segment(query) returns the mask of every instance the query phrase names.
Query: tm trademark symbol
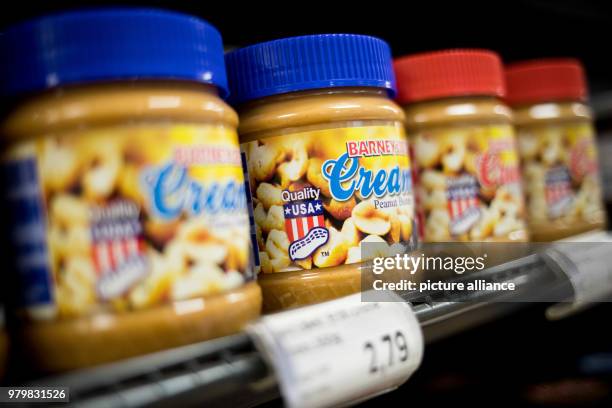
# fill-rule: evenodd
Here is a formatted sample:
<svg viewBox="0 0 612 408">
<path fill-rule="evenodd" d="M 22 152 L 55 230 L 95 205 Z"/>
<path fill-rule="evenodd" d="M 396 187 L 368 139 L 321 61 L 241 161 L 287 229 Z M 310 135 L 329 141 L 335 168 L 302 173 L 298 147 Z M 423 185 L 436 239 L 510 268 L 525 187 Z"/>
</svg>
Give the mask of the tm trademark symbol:
<svg viewBox="0 0 612 408">
<path fill-rule="evenodd" d="M 321 256 L 325 257 L 329 256 L 329 252 L 330 251 L 326 250 L 321 252 Z"/>
</svg>

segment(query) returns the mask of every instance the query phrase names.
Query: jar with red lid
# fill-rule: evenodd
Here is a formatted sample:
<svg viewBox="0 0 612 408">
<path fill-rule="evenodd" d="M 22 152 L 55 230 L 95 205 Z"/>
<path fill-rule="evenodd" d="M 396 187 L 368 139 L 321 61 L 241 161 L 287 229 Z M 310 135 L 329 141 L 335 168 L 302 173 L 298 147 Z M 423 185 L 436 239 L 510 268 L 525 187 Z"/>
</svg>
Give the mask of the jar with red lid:
<svg viewBox="0 0 612 408">
<path fill-rule="evenodd" d="M 598 169 L 597 153 L 591 112 L 587 104 L 587 88 L 583 67 L 577 59 L 543 59 L 520 62 L 508 65 L 506 69 L 506 78 L 508 89 L 506 100 L 513 109 L 523 174 L 529 225 L 534 240 L 545 241 L 560 239 L 590 230 L 601 229 L 605 227 L 605 212 L 603 208 L 601 187 Z"/>
<path fill-rule="evenodd" d="M 502 62 L 497 54 L 488 50 L 458 49 L 424 53 L 402 57 L 395 61 L 399 103 L 405 108 L 407 129 L 413 150 L 417 205 L 420 230 L 426 242 L 458 241 L 526 241 L 528 236 L 526 226 L 518 156 L 512 124 L 512 112 L 502 101 L 505 91 Z"/>
</svg>

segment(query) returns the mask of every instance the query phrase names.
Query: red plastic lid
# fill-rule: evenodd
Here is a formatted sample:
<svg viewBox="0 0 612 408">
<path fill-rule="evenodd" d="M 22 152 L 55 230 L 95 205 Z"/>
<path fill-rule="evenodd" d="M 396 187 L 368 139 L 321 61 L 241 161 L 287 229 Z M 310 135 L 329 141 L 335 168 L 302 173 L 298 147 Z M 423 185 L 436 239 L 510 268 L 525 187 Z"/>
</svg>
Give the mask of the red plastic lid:
<svg viewBox="0 0 612 408">
<path fill-rule="evenodd" d="M 508 91 L 506 97 L 507 102 L 512 105 L 560 100 L 579 100 L 583 101 L 587 99 L 587 87 L 583 68 L 581 62 L 575 59 L 565 58 L 563 59 L 540 59 L 509 64 L 506 68 L 506 79 Z"/>
<path fill-rule="evenodd" d="M 500 57 L 495 52 L 477 49 L 453 49 L 447 50 L 417 54 L 399 58 L 394 61 L 394 65 L 397 81 L 398 93 L 397 100 L 401 103 L 406 103 L 454 96 L 487 95 L 503 97 L 505 92 L 503 69 Z"/>
</svg>

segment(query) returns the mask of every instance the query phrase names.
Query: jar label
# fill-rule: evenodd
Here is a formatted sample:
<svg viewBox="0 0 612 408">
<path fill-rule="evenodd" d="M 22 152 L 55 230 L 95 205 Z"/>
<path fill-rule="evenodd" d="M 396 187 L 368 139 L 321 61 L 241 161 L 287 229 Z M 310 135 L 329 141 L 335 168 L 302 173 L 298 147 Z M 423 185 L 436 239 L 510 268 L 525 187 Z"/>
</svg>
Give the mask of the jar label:
<svg viewBox="0 0 612 408">
<path fill-rule="evenodd" d="M 423 238 L 430 242 L 454 240 L 474 241 L 491 240 L 526 240 L 523 202 L 519 166 L 512 127 L 508 125 L 483 125 L 439 128 L 421 132 L 414 135 L 413 150 L 416 189 L 419 217 Z"/>
<path fill-rule="evenodd" d="M 547 126 L 543 125 L 518 128 L 518 145 L 521 158 L 529 218 L 532 225 L 543 224 L 540 228 L 560 228 L 585 225 L 592 223 L 602 223 L 604 219 L 602 195 L 599 178 L 597 153 L 592 126 L 587 123 L 572 123 L 568 124 Z M 550 221 L 556 222 L 552 227 Z"/>
<path fill-rule="evenodd" d="M 250 242 L 244 180 L 236 132 L 225 126 L 181 124 L 143 124 L 75 131 L 58 135 L 45 135 L 34 140 L 13 145 L 5 155 L 2 164 L 10 223 L 10 233 L 23 293 L 22 300 L 32 316 L 49 318 L 87 315 L 99 310 L 134 310 L 166 302 L 216 294 L 235 288 L 253 277 L 249 258 Z"/>
<path fill-rule="evenodd" d="M 259 250 L 259 263 L 263 273 L 339 266 L 362 261 L 360 242 L 386 242 L 389 246 L 402 242 L 410 246 L 417 244 L 414 224 L 414 205 L 408 148 L 402 125 L 351 127 L 309 131 L 266 138 L 241 144 L 246 158 L 248 176 L 253 206 L 253 227 Z"/>
</svg>

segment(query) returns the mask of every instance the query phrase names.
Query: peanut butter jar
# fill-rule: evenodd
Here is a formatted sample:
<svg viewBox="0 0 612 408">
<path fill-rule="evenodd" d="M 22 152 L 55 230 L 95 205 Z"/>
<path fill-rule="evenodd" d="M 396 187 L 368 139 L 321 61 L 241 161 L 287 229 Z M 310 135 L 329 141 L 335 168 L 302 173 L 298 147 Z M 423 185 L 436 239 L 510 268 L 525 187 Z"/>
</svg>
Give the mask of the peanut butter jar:
<svg viewBox="0 0 612 408">
<path fill-rule="evenodd" d="M 239 133 L 252 200 L 253 219 L 252 233 L 259 249 L 255 256 L 259 271 L 258 280 L 263 292 L 265 312 L 323 301 L 360 291 L 360 269 L 364 261 L 360 247 L 368 243 L 380 245 L 383 252 L 397 244 L 415 246 L 414 207 L 408 149 L 403 127 L 404 113 L 390 98 L 396 93 L 389 46 L 380 39 L 360 35 L 330 34 L 289 38 L 258 44 L 229 53 L 226 57 L 233 103 L 238 107 L 240 118 Z"/>
<path fill-rule="evenodd" d="M 520 167 L 512 121 L 512 112 L 500 99 L 505 93 L 503 70 L 500 58 L 493 52 L 485 50 L 457 49 L 416 54 L 396 59 L 394 65 L 398 83 L 398 102 L 405 107 L 406 125 L 413 150 L 413 163 L 419 231 L 425 242 L 470 241 L 526 241 L 528 236 L 526 227 L 524 201 L 520 177 Z"/>
<path fill-rule="evenodd" d="M 587 231 L 605 228 L 605 212 L 603 205 L 596 144 L 591 112 L 587 104 L 587 89 L 584 71 L 580 62 L 573 59 L 542 59 L 515 63 L 507 66 L 506 73 L 508 92 L 506 100 L 513 108 L 523 175 L 529 224 L 533 240 L 550 241 L 564 238 Z"/>
<path fill-rule="evenodd" d="M 8 210 L 11 253 L 15 255 L 15 268 L 5 271 L 16 274 L 22 323 L 20 334 L 25 351 L 42 371 L 59 371 L 79 368 L 234 333 L 260 313 L 261 297 L 249 259 L 250 240 L 246 196 L 237 135 L 237 114 L 220 98 L 228 94 L 221 35 L 208 23 L 188 15 L 149 9 L 101 9 L 53 15 L 10 28 L 3 36 L 2 59 L 11 63 L 5 65 L 2 88 L 16 101 L 3 121 L 3 192 Z"/>
</svg>

